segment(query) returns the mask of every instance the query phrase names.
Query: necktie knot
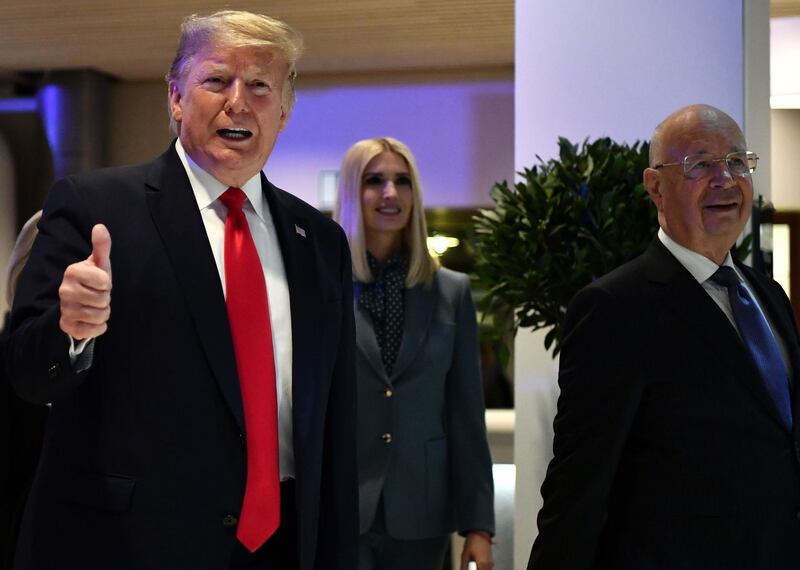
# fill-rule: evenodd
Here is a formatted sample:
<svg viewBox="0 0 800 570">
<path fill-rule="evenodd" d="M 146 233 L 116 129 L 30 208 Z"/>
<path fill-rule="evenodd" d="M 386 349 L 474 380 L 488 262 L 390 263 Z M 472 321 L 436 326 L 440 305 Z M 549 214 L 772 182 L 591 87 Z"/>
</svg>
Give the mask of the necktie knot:
<svg viewBox="0 0 800 570">
<path fill-rule="evenodd" d="M 723 265 L 718 268 L 716 272 L 709 278 L 714 282 L 729 289 L 737 287 L 740 283 L 740 279 L 733 268 L 729 266 Z"/>
<path fill-rule="evenodd" d="M 220 196 L 219 200 L 230 210 L 241 210 L 244 202 L 246 198 L 246 194 L 239 188 L 235 187 L 230 187 Z"/>
</svg>

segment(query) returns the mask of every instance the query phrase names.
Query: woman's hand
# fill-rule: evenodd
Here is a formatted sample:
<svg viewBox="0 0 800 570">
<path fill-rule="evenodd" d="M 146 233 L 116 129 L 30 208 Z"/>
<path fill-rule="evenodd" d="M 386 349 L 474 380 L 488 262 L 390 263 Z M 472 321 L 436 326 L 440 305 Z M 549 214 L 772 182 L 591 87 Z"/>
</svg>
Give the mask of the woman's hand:
<svg viewBox="0 0 800 570">
<path fill-rule="evenodd" d="M 467 570 L 469 561 L 475 561 L 477 565 L 478 570 L 492 570 L 494 566 L 492 555 L 492 541 L 490 535 L 483 531 L 469 531 L 466 537 L 461 557 L 460 570 Z"/>
</svg>

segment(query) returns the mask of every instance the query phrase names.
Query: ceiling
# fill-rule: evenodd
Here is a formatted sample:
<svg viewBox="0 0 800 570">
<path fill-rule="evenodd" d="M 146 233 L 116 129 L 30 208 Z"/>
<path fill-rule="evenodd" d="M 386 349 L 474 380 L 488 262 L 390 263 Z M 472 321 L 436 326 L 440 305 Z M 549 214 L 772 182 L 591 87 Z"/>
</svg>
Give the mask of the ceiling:
<svg viewBox="0 0 800 570">
<path fill-rule="evenodd" d="M 514 0 L 238 0 L 224 5 L 233 8 L 266 13 L 286 21 L 301 31 L 305 38 L 306 52 L 299 66 L 301 72 L 308 74 L 444 69 L 511 68 L 514 55 Z M 139 0 L 135 2 L 117 2 L 102 0 L 4 0 L 0 5 L 0 72 L 33 71 L 72 68 L 94 68 L 126 80 L 162 78 L 175 50 L 178 27 L 183 17 L 192 13 L 209 13 L 223 6 L 218 0 Z M 800 0 L 771 0 L 772 16 L 800 15 Z"/>
<path fill-rule="evenodd" d="M 300 72 L 311 73 L 510 66 L 513 61 L 513 26 L 514 0 L 241 0 L 228 3 L 229 7 L 268 14 L 288 22 L 303 34 L 307 51 L 299 64 Z M 4 0 L 0 5 L 0 70 L 38 70 L 89 67 L 129 80 L 159 78 L 163 76 L 176 48 L 180 22 L 189 13 L 211 13 L 227 5 L 215 0 L 139 0 L 135 2 L 116 2 L 108 0 Z"/>
</svg>

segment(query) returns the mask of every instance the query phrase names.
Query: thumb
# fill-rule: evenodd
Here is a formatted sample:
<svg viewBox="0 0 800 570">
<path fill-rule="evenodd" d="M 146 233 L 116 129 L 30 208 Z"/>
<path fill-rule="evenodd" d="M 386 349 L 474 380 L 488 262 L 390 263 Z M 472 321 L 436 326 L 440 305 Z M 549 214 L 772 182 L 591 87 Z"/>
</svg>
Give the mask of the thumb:
<svg viewBox="0 0 800 570">
<path fill-rule="evenodd" d="M 93 227 L 91 237 L 93 250 L 90 258 L 93 263 L 98 267 L 109 273 L 111 272 L 110 254 L 111 248 L 111 237 L 106 227 L 102 224 L 98 224 Z"/>
</svg>

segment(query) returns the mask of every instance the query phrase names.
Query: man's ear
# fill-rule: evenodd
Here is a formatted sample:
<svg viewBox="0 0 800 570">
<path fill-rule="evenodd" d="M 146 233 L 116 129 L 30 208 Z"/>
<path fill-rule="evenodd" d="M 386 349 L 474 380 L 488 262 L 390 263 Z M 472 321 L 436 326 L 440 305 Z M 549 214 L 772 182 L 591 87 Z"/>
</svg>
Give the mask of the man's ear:
<svg viewBox="0 0 800 570">
<path fill-rule="evenodd" d="M 172 119 L 176 122 L 180 122 L 182 119 L 182 96 L 180 91 L 180 87 L 177 81 L 171 80 L 168 87 L 169 106 Z"/>
<path fill-rule="evenodd" d="M 285 104 L 281 103 L 281 113 L 279 121 L 279 132 L 283 132 L 287 125 L 289 116 L 285 109 Z"/>
<path fill-rule="evenodd" d="M 647 167 L 643 173 L 643 183 L 647 191 L 649 196 L 655 205 L 658 211 L 662 211 L 663 197 L 661 190 L 661 173 L 656 169 Z"/>
</svg>

